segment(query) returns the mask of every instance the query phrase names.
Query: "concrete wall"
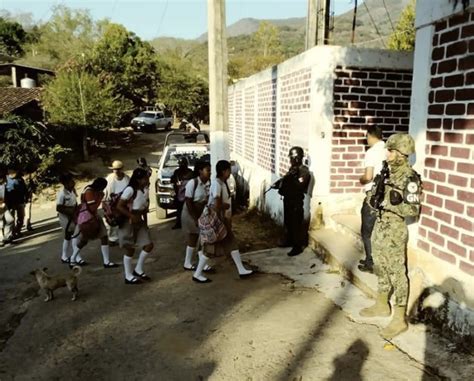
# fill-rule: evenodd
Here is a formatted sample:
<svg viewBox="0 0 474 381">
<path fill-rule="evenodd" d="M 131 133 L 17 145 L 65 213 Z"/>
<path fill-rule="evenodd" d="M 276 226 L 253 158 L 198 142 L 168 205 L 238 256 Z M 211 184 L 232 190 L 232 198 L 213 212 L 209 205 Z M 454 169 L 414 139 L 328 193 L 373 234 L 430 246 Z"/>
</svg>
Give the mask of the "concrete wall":
<svg viewBox="0 0 474 381">
<path fill-rule="evenodd" d="M 229 88 L 229 108 L 231 155 L 239 164 L 250 195 L 250 205 L 260 207 L 281 221 L 282 217 L 282 202 L 275 190 L 263 195 L 268 186 L 286 172 L 289 164 L 287 156 L 290 146 L 301 145 L 306 152 L 308 164 L 315 177 L 315 186 L 306 201 L 308 215 L 321 200 L 327 217 L 342 211 L 354 211 L 359 207 L 363 195 L 362 188 L 356 180 L 363 171 L 362 159 L 366 145 L 365 130 L 368 125 L 377 123 L 382 125 L 388 135 L 394 132 L 406 132 L 408 129 L 412 74 L 412 54 L 397 52 L 327 46 L 318 46 L 279 65 L 237 83 Z"/>
<path fill-rule="evenodd" d="M 454 2 L 443 0 L 417 0 L 416 23 L 417 28 L 410 130 L 416 141 L 417 154 L 415 167 L 424 180 L 424 198 L 420 223 L 410 226 L 410 248 L 409 256 L 411 287 L 410 303 L 419 302 L 417 308 L 421 311 L 428 306 L 431 312 L 426 318 L 436 320 L 455 332 L 474 335 L 474 148 L 474 15 L 472 6 L 464 11 L 461 3 L 453 9 Z"/>
<path fill-rule="evenodd" d="M 291 145 L 300 145 L 305 149 L 309 166 L 315 177 L 315 185 L 306 201 L 307 215 L 322 201 L 326 220 L 330 222 L 332 215 L 343 212 L 357 213 L 364 194 L 356 181 L 362 170 L 362 160 L 365 148 L 364 130 L 371 122 L 383 125 L 386 137 L 394 132 L 408 132 L 415 138 L 417 154 L 410 159 L 424 180 L 423 208 L 420 221 L 411 223 L 408 257 L 410 284 L 410 308 L 422 318 L 439 322 L 448 331 L 474 337 L 474 123 L 473 79 L 474 75 L 474 21 L 473 6 L 463 9 L 461 2 L 454 8 L 455 1 L 441 0 L 417 0 L 417 31 L 415 57 L 408 53 L 324 46 L 316 47 L 273 68 L 261 72 L 229 88 L 229 112 L 231 135 L 231 155 L 239 164 L 244 184 L 248 188 L 250 205 L 266 210 L 278 220 L 282 221 L 282 202 L 275 190 L 264 195 L 265 189 L 288 169 L 287 151 Z"/>
</svg>

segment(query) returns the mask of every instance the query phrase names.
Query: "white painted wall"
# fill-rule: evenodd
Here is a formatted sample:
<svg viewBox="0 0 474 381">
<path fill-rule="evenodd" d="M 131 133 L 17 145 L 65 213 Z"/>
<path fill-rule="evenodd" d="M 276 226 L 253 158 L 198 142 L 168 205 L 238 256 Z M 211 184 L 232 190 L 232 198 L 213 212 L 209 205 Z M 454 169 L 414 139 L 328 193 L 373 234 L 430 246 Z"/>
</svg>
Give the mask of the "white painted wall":
<svg viewBox="0 0 474 381">
<path fill-rule="evenodd" d="M 333 85 L 335 77 L 334 71 L 337 66 L 393 69 L 408 70 L 413 67 L 413 57 L 411 53 L 366 49 L 349 48 L 334 46 L 317 46 L 277 66 L 254 75 L 233 85 L 233 94 L 239 89 L 244 93 L 247 88 L 269 80 L 274 77 L 278 78 L 305 68 L 311 68 L 311 90 L 308 136 L 296 136 L 297 141 L 307 141 L 309 168 L 315 176 L 315 185 L 310 198 L 306 200 L 307 214 L 316 208 L 318 202 L 323 201 L 325 215 L 331 215 L 339 211 L 354 211 L 360 209 L 360 205 L 363 195 L 340 195 L 336 196 L 330 194 L 330 167 L 332 147 L 333 115 Z M 239 162 L 243 175 L 249 184 L 250 198 L 250 205 L 260 207 L 281 222 L 282 218 L 282 201 L 276 191 L 270 191 L 263 199 L 263 193 L 270 184 L 277 180 L 279 176 L 261 168 L 257 165 L 256 160 L 249 161 L 232 151 L 231 158 Z M 276 160 L 278 173 L 279 154 L 280 96 L 281 90 L 279 80 L 277 86 L 277 134 L 276 139 L 277 145 Z"/>
</svg>

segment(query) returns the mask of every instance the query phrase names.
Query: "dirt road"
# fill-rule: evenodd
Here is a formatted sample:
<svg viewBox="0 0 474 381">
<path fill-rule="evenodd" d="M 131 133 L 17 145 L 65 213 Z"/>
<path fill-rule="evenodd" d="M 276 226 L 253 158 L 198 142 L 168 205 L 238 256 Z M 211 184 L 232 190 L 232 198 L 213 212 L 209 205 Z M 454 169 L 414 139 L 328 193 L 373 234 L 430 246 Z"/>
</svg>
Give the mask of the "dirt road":
<svg viewBox="0 0 474 381">
<path fill-rule="evenodd" d="M 50 231 L 16 245 L 0 250 L 0 315 L 11 327 L 3 330 L 0 357 L 0 380 L 248 380 L 430 380 L 430 376 L 423 373 L 422 366 L 394 348 L 385 349 L 376 327 L 354 323 L 337 306 L 318 291 L 294 287 L 293 283 L 278 275 L 258 274 L 251 279 L 240 280 L 232 264 L 227 261 L 219 264 L 210 284 L 200 285 L 191 281 L 191 274 L 182 270 L 184 239 L 181 231 L 171 230 L 171 222 L 158 221 L 151 216 L 152 236 L 157 248 L 146 266 L 152 282 L 138 286 L 124 285 L 122 269 L 102 269 L 98 242 L 91 243 L 83 252 L 90 265 L 85 267 L 80 279 L 80 298 L 73 303 L 66 289 L 58 290 L 55 301 L 44 303 L 29 272 L 36 267 L 48 267 L 51 274 L 67 270 L 59 261 L 61 238 L 59 231 Z M 147 135 L 148 144 L 152 150 L 159 146 L 160 135 Z M 121 262 L 122 252 L 114 246 L 111 251 L 112 260 Z M 157 151 L 150 151 L 145 156 L 154 157 Z M 127 151 L 136 156 L 135 148 Z M 130 163 L 132 158 L 125 158 L 125 162 Z"/>
</svg>

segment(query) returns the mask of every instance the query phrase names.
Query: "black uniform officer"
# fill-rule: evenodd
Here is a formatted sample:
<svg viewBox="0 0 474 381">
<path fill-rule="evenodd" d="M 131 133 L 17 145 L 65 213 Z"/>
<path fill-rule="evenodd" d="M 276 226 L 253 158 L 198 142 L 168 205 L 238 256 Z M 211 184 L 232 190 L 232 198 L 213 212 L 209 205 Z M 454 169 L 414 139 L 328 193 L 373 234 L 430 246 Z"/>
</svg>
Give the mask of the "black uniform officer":
<svg viewBox="0 0 474 381">
<path fill-rule="evenodd" d="M 287 254 L 290 256 L 295 256 L 301 253 L 304 247 L 305 235 L 303 223 L 304 217 L 304 196 L 307 191 L 311 176 L 308 167 L 303 164 L 304 151 L 301 147 L 295 146 L 290 149 L 289 155 L 291 166 L 288 172 L 278 183 L 279 194 L 283 196 L 284 208 L 284 223 L 286 231 L 286 242 L 281 246 L 291 246 L 292 250 Z"/>
</svg>

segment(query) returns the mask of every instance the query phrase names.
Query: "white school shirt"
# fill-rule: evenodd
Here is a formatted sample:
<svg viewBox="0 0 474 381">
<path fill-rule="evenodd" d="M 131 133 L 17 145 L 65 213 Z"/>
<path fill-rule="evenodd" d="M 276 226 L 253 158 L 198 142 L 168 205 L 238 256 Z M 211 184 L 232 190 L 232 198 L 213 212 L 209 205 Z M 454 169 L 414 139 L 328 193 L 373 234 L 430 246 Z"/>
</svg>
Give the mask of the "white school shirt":
<svg viewBox="0 0 474 381">
<path fill-rule="evenodd" d="M 147 209 L 149 205 L 149 201 L 148 192 L 140 190 L 137 190 L 136 193 L 135 197 L 133 200 L 132 206 L 132 210 L 139 211 L 143 211 Z M 126 187 L 121 196 L 121 200 L 128 201 L 132 198 L 134 193 L 134 189 L 132 187 L 128 186 L 129 187 Z"/>
<path fill-rule="evenodd" d="M 230 219 L 232 216 L 232 200 L 227 188 L 224 182 L 217 178 L 211 182 L 209 200 L 208 205 L 215 205 L 215 199 L 220 196 L 222 202 L 230 205 L 229 209 L 225 210 L 224 217 Z"/>
<path fill-rule="evenodd" d="M 111 195 L 114 194 L 118 194 L 124 190 L 128 185 L 130 180 L 129 176 L 125 174 L 123 178 L 120 180 L 117 179 L 115 174 L 111 173 L 113 174 L 108 175 L 106 179 L 107 181 L 107 186 L 105 190 L 105 200 L 109 200 Z"/>
<path fill-rule="evenodd" d="M 73 207 L 77 205 L 77 198 L 75 193 L 64 188 L 59 191 L 57 196 L 56 205 L 63 205 L 69 207 Z"/>
<path fill-rule="evenodd" d="M 386 160 L 386 154 L 385 143 L 382 141 L 380 141 L 368 149 L 365 155 L 364 168 L 373 167 L 373 179 L 378 174 L 379 174 L 383 167 L 383 161 Z M 364 185 L 364 189 L 366 192 L 371 190 L 373 185 L 373 181 L 372 181 Z"/>
<path fill-rule="evenodd" d="M 209 196 L 210 188 L 210 181 L 203 183 L 201 179 L 197 176 L 197 185 L 194 191 L 196 179 L 191 179 L 187 182 L 185 190 L 185 197 L 193 199 L 194 202 L 202 203 L 207 201 Z"/>
</svg>

